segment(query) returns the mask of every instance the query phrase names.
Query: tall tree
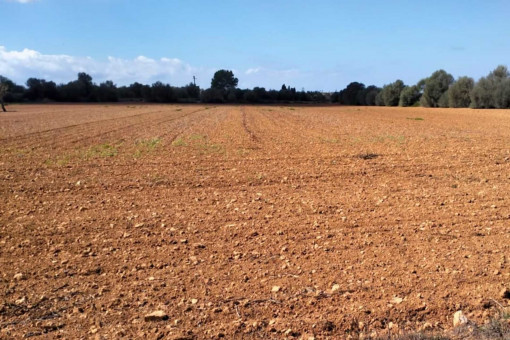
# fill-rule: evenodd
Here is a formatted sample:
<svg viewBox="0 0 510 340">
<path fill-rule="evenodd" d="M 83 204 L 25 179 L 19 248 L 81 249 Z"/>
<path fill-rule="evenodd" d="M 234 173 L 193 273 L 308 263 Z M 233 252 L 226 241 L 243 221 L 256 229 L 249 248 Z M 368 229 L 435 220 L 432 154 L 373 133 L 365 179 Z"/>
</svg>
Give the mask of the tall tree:
<svg viewBox="0 0 510 340">
<path fill-rule="evenodd" d="M 403 89 L 400 95 L 399 104 L 399 106 L 405 107 L 412 106 L 419 101 L 421 94 L 418 86 L 416 85 L 412 85 L 414 86 L 408 86 Z"/>
<path fill-rule="evenodd" d="M 469 77 L 460 77 L 456 82 L 452 84 L 448 91 L 449 103 L 449 107 L 458 108 L 469 107 L 471 102 L 470 94 L 474 86 L 474 80 Z"/>
<path fill-rule="evenodd" d="M 366 86 L 362 83 L 356 82 L 351 82 L 344 90 L 340 91 L 340 103 L 346 105 L 361 105 L 360 99 L 361 99 L 358 95 L 359 93 L 364 91 L 365 87 Z"/>
<path fill-rule="evenodd" d="M 501 64 L 486 77 L 482 77 L 476 84 L 471 93 L 472 107 L 477 108 L 506 108 L 510 107 L 510 75 L 508 69 Z"/>
<path fill-rule="evenodd" d="M 221 69 L 223 70 L 218 70 L 214 75 L 211 81 L 211 88 L 226 91 L 237 88 L 238 83 L 238 79 L 234 77 L 234 75 L 232 71 Z"/>
<path fill-rule="evenodd" d="M 420 100 L 422 106 L 429 107 L 437 107 L 444 106 L 448 100 L 447 93 L 449 86 L 453 83 L 454 79 L 452 75 L 443 70 L 438 70 L 432 74 L 429 78 L 425 79 L 424 83 L 424 87 L 423 94 Z"/>
<path fill-rule="evenodd" d="M 396 80 L 396 81 L 390 84 L 384 86 L 382 90 L 382 99 L 384 103 L 385 106 L 397 106 L 399 103 L 399 101 L 401 93 L 405 86 L 402 80 Z"/>
</svg>

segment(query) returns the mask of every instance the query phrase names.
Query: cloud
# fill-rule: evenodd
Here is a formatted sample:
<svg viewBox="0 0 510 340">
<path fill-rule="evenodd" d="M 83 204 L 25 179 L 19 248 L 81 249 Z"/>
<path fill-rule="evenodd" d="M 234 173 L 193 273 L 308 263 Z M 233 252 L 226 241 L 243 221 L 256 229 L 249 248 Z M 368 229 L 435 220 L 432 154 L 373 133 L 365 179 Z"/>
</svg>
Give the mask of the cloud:
<svg viewBox="0 0 510 340">
<path fill-rule="evenodd" d="M 136 81 L 149 84 L 159 80 L 173 85 L 180 86 L 192 82 L 194 74 L 204 86 L 208 84 L 215 70 L 198 67 L 194 67 L 177 58 L 166 58 L 155 59 L 144 56 L 139 56 L 133 59 L 128 59 L 109 57 L 104 60 L 98 60 L 88 57 L 80 57 L 61 54 L 46 54 L 26 48 L 20 51 L 7 50 L 4 46 L 0 46 L 0 68 L 2 75 L 22 84 L 30 77 L 42 78 L 60 83 L 64 83 L 76 79 L 77 73 L 85 72 L 91 75 L 96 83 L 107 80 L 111 80 L 120 85 L 130 84 Z"/>
<path fill-rule="evenodd" d="M 244 72 L 246 73 L 244 74 L 248 75 L 257 73 L 262 69 L 258 67 L 256 68 L 250 68 Z"/>
<path fill-rule="evenodd" d="M 38 0 L 10 0 L 8 1 L 20 3 L 24 4 L 34 2 Z"/>
<path fill-rule="evenodd" d="M 176 86 L 182 86 L 193 81 L 193 76 L 197 77 L 197 85 L 203 88 L 209 87 L 212 76 L 220 67 L 215 68 L 198 66 L 194 66 L 178 58 L 163 57 L 159 59 L 141 55 L 131 59 L 110 56 L 100 60 L 95 58 L 60 54 L 45 54 L 38 51 L 26 48 L 20 51 L 10 50 L 0 44 L 0 75 L 7 77 L 19 84 L 24 84 L 28 78 L 33 77 L 51 80 L 57 83 L 66 83 L 76 79 L 79 72 L 85 72 L 92 76 L 94 82 L 99 83 L 110 80 L 119 85 L 127 85 L 137 82 L 149 84 L 159 81 Z M 263 66 L 256 66 L 243 68 L 230 68 L 239 79 L 239 88 L 265 87 L 267 89 L 280 89 L 283 83 L 301 90 L 304 86 L 306 90 L 323 90 L 334 89 L 343 82 L 347 83 L 347 79 L 335 70 L 304 71 L 296 68 L 277 69 Z"/>
</svg>

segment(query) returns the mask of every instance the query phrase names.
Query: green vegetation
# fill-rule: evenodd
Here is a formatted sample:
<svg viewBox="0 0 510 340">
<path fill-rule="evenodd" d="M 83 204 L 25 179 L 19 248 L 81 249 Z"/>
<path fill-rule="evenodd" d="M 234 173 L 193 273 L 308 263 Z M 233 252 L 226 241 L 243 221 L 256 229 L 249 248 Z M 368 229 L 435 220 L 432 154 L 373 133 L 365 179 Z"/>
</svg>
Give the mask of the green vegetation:
<svg viewBox="0 0 510 340">
<path fill-rule="evenodd" d="M 107 143 L 102 144 L 90 147 L 83 155 L 83 158 L 87 159 L 98 158 L 102 158 L 113 157 L 117 155 L 118 151 L 117 147 Z"/>
<path fill-rule="evenodd" d="M 393 83 L 386 85 L 382 88 L 381 94 L 381 98 L 385 106 L 396 106 L 398 105 L 400 100 L 401 94 L 405 87 L 405 86 L 403 82 L 404 81 L 398 80 Z"/>
<path fill-rule="evenodd" d="M 470 93 L 471 101 L 471 107 L 476 108 L 510 108 L 510 74 L 505 66 L 500 65 L 486 77 L 482 77 L 476 84 Z"/>
<path fill-rule="evenodd" d="M 134 157 L 139 157 L 143 155 L 144 154 L 151 152 L 158 147 L 158 146 L 161 142 L 161 138 L 156 137 L 155 138 L 143 140 L 139 140 L 135 142 L 135 148 L 136 146 Z"/>
<path fill-rule="evenodd" d="M 469 107 L 471 102 L 470 94 L 474 87 L 474 80 L 469 77 L 460 77 L 456 82 L 451 85 L 448 91 L 449 106 L 454 108 Z"/>
<path fill-rule="evenodd" d="M 406 86 L 402 80 L 397 80 L 380 88 L 374 85 L 366 86 L 362 83 L 354 81 L 348 84 L 343 90 L 331 93 L 316 91 L 298 91 L 293 87 L 283 84 L 279 90 L 256 87 L 252 89 L 241 89 L 237 87 L 239 81 L 231 70 L 220 69 L 213 75 L 210 89 L 201 89 L 193 83 L 178 88 L 158 81 L 150 85 L 146 85 L 136 82 L 128 86 L 117 87 L 113 82 L 108 80 L 99 84 L 94 83 L 91 76 L 83 72 L 77 74 L 77 79 L 66 84 L 60 84 L 42 79 L 30 78 L 26 81 L 26 87 L 18 85 L 7 78 L 0 75 L 0 105 L 3 99 L 6 103 L 17 102 L 115 102 L 119 100 L 164 103 L 293 103 L 297 102 L 310 103 L 337 103 L 343 105 L 415 106 L 438 107 L 510 108 L 510 74 L 506 66 L 500 65 L 486 76 L 476 82 L 470 77 L 459 77 L 456 81 L 452 75 L 443 70 L 438 70 L 414 85 Z M 181 111 L 182 107 L 175 110 Z"/>
<path fill-rule="evenodd" d="M 172 141 L 171 145 L 175 147 L 183 147 L 188 145 L 182 137 L 178 137 L 180 138 L 177 138 L 173 141 Z"/>
<path fill-rule="evenodd" d="M 438 70 L 429 77 L 422 81 L 423 85 L 423 94 L 420 100 L 422 106 L 427 107 L 448 107 L 448 92 L 449 86 L 453 84 L 454 80 L 452 75 L 443 70 Z"/>
</svg>

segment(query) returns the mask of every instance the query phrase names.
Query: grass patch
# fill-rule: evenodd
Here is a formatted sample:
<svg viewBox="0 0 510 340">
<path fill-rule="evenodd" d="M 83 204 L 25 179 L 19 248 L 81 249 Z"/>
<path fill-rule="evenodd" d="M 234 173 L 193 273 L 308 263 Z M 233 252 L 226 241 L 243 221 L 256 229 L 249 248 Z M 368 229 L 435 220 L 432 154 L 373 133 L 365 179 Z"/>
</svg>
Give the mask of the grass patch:
<svg viewBox="0 0 510 340">
<path fill-rule="evenodd" d="M 208 138 L 204 135 L 197 134 L 193 134 L 189 136 L 189 140 L 194 141 L 201 140 L 205 140 Z"/>
<path fill-rule="evenodd" d="M 208 143 L 199 143 L 201 144 L 196 144 L 196 146 L 201 152 L 206 153 L 221 153 L 225 152 L 224 147 L 224 146 L 220 144 Z"/>
<path fill-rule="evenodd" d="M 407 119 L 407 120 L 422 121 L 425 119 L 420 117 L 411 118 L 413 117 L 409 117 L 405 119 Z"/>
<path fill-rule="evenodd" d="M 401 135 L 393 136 L 395 135 L 380 135 L 382 136 L 377 136 L 373 137 L 371 141 L 374 142 L 383 143 L 388 141 L 389 142 L 395 142 L 399 144 L 401 144 L 405 143 L 405 136 Z"/>
<path fill-rule="evenodd" d="M 83 155 L 83 158 L 87 159 L 98 158 L 104 158 L 113 157 L 117 155 L 118 153 L 118 148 L 108 143 L 104 143 L 102 144 L 90 147 Z"/>
<path fill-rule="evenodd" d="M 183 138 L 181 137 L 180 137 L 172 141 L 171 145 L 174 147 L 182 147 L 187 146 L 187 144 Z"/>
<path fill-rule="evenodd" d="M 157 137 L 151 139 L 139 140 L 135 142 L 136 148 L 134 156 L 139 157 L 156 149 L 161 142 L 161 138 Z"/>
</svg>

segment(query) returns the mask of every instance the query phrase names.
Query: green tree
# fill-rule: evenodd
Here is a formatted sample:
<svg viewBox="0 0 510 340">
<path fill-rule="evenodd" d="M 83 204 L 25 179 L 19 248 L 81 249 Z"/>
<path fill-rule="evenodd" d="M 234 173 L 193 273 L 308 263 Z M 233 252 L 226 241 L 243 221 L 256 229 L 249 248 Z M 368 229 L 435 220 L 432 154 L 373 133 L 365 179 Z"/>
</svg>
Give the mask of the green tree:
<svg viewBox="0 0 510 340">
<path fill-rule="evenodd" d="M 0 105 L 4 113 L 6 110 L 3 99 L 6 94 L 8 90 L 8 87 L 6 83 L 2 82 L 0 82 Z"/>
<path fill-rule="evenodd" d="M 397 106 L 399 102 L 400 99 L 400 95 L 405 86 L 402 80 L 396 80 L 396 81 L 390 84 L 383 86 L 382 92 L 381 93 L 382 99 L 384 103 L 385 106 Z"/>
<path fill-rule="evenodd" d="M 238 84 L 238 79 L 234 77 L 234 75 L 232 71 L 221 69 L 223 70 L 218 70 L 214 75 L 211 81 L 211 88 L 225 91 L 225 92 L 236 88 Z"/>
<path fill-rule="evenodd" d="M 476 84 L 471 92 L 471 106 L 474 108 L 505 108 L 510 107 L 508 103 L 510 100 L 508 92 L 509 83 L 510 81 L 508 69 L 501 64 L 486 77 L 482 77 Z"/>
<path fill-rule="evenodd" d="M 355 82 L 351 82 L 346 88 L 341 91 L 339 95 L 340 97 L 340 103 L 346 105 L 363 105 L 364 99 L 358 93 L 363 93 L 365 89 L 365 85 L 363 83 Z"/>
<path fill-rule="evenodd" d="M 384 102 L 382 95 L 382 90 L 378 92 L 375 98 L 375 105 L 378 106 L 383 106 L 385 105 Z"/>
<path fill-rule="evenodd" d="M 399 100 L 399 106 L 406 107 L 415 105 L 419 100 L 421 95 L 418 85 L 414 85 L 412 86 L 408 86 L 404 88 L 401 92 Z"/>
<path fill-rule="evenodd" d="M 438 107 L 443 106 L 447 104 L 448 98 L 446 93 L 448 90 L 450 85 L 453 83 L 454 79 L 452 75 L 443 70 L 438 70 L 432 74 L 429 78 L 425 79 L 424 83 L 424 87 L 423 94 L 420 100 L 422 106 L 427 107 Z"/>
<path fill-rule="evenodd" d="M 366 87 L 364 94 L 365 92 L 365 105 L 372 106 L 376 105 L 376 99 L 377 95 L 381 92 L 381 89 L 373 85 Z"/>
<path fill-rule="evenodd" d="M 474 86 L 474 80 L 469 77 L 460 77 L 456 82 L 452 84 L 448 91 L 449 103 L 449 107 L 456 108 L 469 107 L 471 102 L 470 94 Z"/>
<path fill-rule="evenodd" d="M 104 102 L 116 102 L 118 101 L 118 97 L 117 88 L 113 81 L 108 80 L 102 83 L 101 83 L 97 89 L 97 97 L 99 101 Z"/>
</svg>

